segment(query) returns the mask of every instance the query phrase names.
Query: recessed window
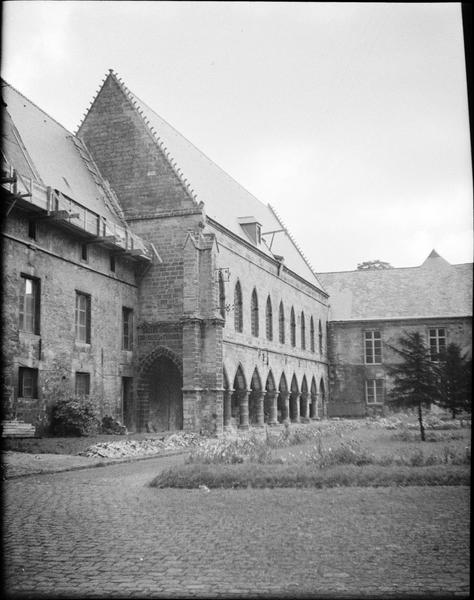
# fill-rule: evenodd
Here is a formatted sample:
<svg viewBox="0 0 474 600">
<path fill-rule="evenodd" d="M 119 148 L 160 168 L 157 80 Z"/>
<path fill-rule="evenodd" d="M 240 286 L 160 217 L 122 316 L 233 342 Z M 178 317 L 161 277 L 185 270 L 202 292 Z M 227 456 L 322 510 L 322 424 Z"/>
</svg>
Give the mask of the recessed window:
<svg viewBox="0 0 474 600">
<path fill-rule="evenodd" d="M 91 337 L 91 299 L 90 295 L 80 292 L 76 292 L 75 321 L 75 336 L 77 341 L 85 343 L 90 343 Z"/>
<path fill-rule="evenodd" d="M 253 336 L 259 336 L 259 316 L 258 299 L 257 294 L 255 288 L 252 293 L 251 300 L 251 332 Z"/>
<path fill-rule="evenodd" d="M 313 354 L 315 351 L 315 335 L 314 322 L 313 317 L 311 317 L 310 322 L 310 349 Z"/>
<path fill-rule="evenodd" d="M 306 335 L 305 316 L 303 311 L 301 314 L 301 347 L 304 351 L 306 348 Z"/>
<path fill-rule="evenodd" d="M 18 396 L 24 398 L 37 398 L 38 394 L 38 388 L 37 384 L 38 378 L 38 370 L 24 367 L 19 367 L 19 381 Z"/>
<path fill-rule="evenodd" d="M 365 335 L 365 364 L 381 364 L 382 360 L 382 344 L 381 335 L 379 331 L 366 331 L 364 335 Z"/>
<path fill-rule="evenodd" d="M 383 403 L 384 399 L 384 380 L 379 378 L 380 379 L 372 379 L 366 380 L 366 398 L 367 404 L 379 404 Z"/>
<path fill-rule="evenodd" d="M 133 310 L 129 308 L 123 307 L 122 312 L 122 346 L 123 350 L 132 350 L 133 346 Z"/>
<path fill-rule="evenodd" d="M 223 275 L 221 271 L 219 271 L 218 283 L 219 301 L 219 311 L 220 315 L 224 320 L 226 315 L 225 298 L 225 288 Z"/>
<path fill-rule="evenodd" d="M 429 337 L 430 355 L 431 361 L 438 361 L 440 356 L 445 353 L 446 349 L 446 328 L 433 328 L 429 330 Z"/>
<path fill-rule="evenodd" d="M 116 259 L 114 255 L 112 253 L 110 256 L 110 270 L 111 272 L 115 272 L 116 270 Z"/>
<path fill-rule="evenodd" d="M 234 326 L 236 331 L 241 332 L 243 331 L 243 317 L 242 294 L 241 288 L 239 280 L 237 281 L 234 291 Z"/>
<path fill-rule="evenodd" d="M 19 330 L 39 335 L 40 327 L 40 280 L 26 275 L 22 274 L 20 284 L 19 319 Z"/>
<path fill-rule="evenodd" d="M 86 244 L 81 244 L 81 260 L 88 262 L 88 245 Z"/>
<path fill-rule="evenodd" d="M 75 381 L 75 395 L 79 397 L 84 397 L 89 396 L 90 392 L 90 374 L 85 372 L 76 372 Z"/>
<path fill-rule="evenodd" d="M 319 352 L 322 356 L 323 352 L 323 334 L 321 320 L 319 320 L 318 329 L 319 348 Z"/>
<path fill-rule="evenodd" d="M 284 303 L 280 302 L 279 311 L 279 341 L 282 345 L 283 344 L 285 343 L 285 317 L 283 304 Z"/>
<path fill-rule="evenodd" d="M 265 314 L 266 322 L 266 334 L 267 340 L 272 341 L 273 339 L 273 318 L 272 305 L 271 301 L 270 296 L 267 297 L 266 310 L 266 316 Z"/>
<path fill-rule="evenodd" d="M 295 315 L 293 307 L 291 308 L 290 319 L 290 338 L 291 346 L 294 347 L 296 346 L 296 322 Z"/>
<path fill-rule="evenodd" d="M 36 240 L 37 238 L 37 223 L 35 220 L 31 219 L 28 222 L 28 237 L 31 239 Z"/>
</svg>

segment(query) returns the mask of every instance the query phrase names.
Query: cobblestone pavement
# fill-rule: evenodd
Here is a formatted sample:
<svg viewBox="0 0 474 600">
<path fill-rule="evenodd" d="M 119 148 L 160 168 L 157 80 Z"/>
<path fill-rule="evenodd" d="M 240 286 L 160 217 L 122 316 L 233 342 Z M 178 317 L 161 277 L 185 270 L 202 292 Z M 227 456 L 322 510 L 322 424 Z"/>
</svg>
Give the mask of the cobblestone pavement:
<svg viewBox="0 0 474 600">
<path fill-rule="evenodd" d="M 86 470 L 26 477 L 4 481 L 4 581 L 9 597 L 177 597 L 367 597 L 469 597 L 469 487 L 368 488 L 235 490 L 158 490 L 146 485 L 159 470 L 183 460 L 182 455 Z"/>
</svg>

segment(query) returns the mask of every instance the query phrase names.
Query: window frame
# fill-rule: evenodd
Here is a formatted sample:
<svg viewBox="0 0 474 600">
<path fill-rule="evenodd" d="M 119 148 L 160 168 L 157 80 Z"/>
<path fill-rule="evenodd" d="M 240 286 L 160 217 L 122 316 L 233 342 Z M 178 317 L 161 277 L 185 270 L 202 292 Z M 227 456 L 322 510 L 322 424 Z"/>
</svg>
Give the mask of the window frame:
<svg viewBox="0 0 474 600">
<path fill-rule="evenodd" d="M 134 313 L 133 309 L 128 307 L 122 306 L 122 350 L 127 351 L 132 351 L 134 342 L 133 327 Z"/>
<path fill-rule="evenodd" d="M 90 396 L 90 389 L 91 381 L 90 372 L 76 371 L 75 374 L 75 396 L 79 398 L 86 398 Z M 78 390 L 79 385 L 78 385 L 80 381 L 86 382 L 85 383 L 86 392 L 82 393 Z"/>
<path fill-rule="evenodd" d="M 296 319 L 294 309 L 294 307 L 292 307 L 290 313 L 290 343 L 292 348 L 296 347 Z"/>
<path fill-rule="evenodd" d="M 440 356 L 446 351 L 447 345 L 447 327 L 428 327 L 428 337 L 430 360 L 432 362 L 439 362 Z M 433 351 L 433 341 L 435 342 L 434 344 L 436 351 Z M 440 336 L 440 331 L 445 332 Z M 439 343 L 443 339 L 443 344 Z M 431 332 L 435 332 L 434 336 Z M 444 347 L 441 348 L 441 344 Z"/>
<path fill-rule="evenodd" d="M 366 379 L 365 384 L 365 396 L 366 404 L 370 406 L 384 404 L 385 388 L 385 380 L 379 377 L 375 378 Z M 369 396 L 372 396 L 374 400 L 369 400 Z M 372 387 L 372 390 L 369 390 L 369 387 Z"/>
<path fill-rule="evenodd" d="M 76 289 L 75 310 L 75 340 L 80 343 L 91 344 L 91 295 Z M 86 303 L 85 310 L 78 305 L 81 298 L 84 298 Z M 85 313 L 84 324 L 80 324 L 80 314 Z M 80 331 L 85 331 L 84 339 L 82 339 L 82 335 L 80 335 Z"/>
<path fill-rule="evenodd" d="M 273 311 L 271 299 L 270 295 L 268 295 L 266 305 L 265 321 L 266 325 L 266 339 L 273 342 Z"/>
<path fill-rule="evenodd" d="M 255 337 L 259 337 L 259 317 L 258 296 L 256 290 L 256 288 L 254 288 L 251 295 L 251 334 Z"/>
<path fill-rule="evenodd" d="M 310 321 L 310 351 L 315 354 L 315 334 L 314 321 L 313 316 L 311 316 Z"/>
<path fill-rule="evenodd" d="M 301 348 L 302 350 L 306 350 L 306 324 L 304 312 L 302 310 L 301 315 L 300 331 L 301 337 Z"/>
<path fill-rule="evenodd" d="M 18 374 L 18 397 L 23 398 L 38 399 L 38 368 L 19 367 Z M 30 385 L 32 392 L 31 390 L 31 395 L 25 394 L 25 375 L 29 375 L 33 378 Z"/>
<path fill-rule="evenodd" d="M 381 331 L 377 329 L 372 329 L 364 331 L 364 363 L 368 365 L 373 365 L 382 364 L 383 360 L 383 354 L 382 350 L 383 348 Z M 371 354 L 372 360 L 369 360 Z"/>
<path fill-rule="evenodd" d="M 242 334 L 243 330 L 243 311 L 242 288 L 239 280 L 237 280 L 234 289 L 234 330 Z"/>
<path fill-rule="evenodd" d="M 281 300 L 279 307 L 279 341 L 281 344 L 285 344 L 285 315 L 283 302 Z"/>
<path fill-rule="evenodd" d="M 40 279 L 25 273 L 20 273 L 21 287 L 19 301 L 19 313 L 18 326 L 20 331 L 36 335 L 40 335 L 40 298 L 41 290 Z M 32 296 L 32 300 L 28 303 L 26 294 L 28 282 L 31 284 L 32 293 L 27 296 Z M 31 325 L 26 324 L 27 318 Z"/>
</svg>

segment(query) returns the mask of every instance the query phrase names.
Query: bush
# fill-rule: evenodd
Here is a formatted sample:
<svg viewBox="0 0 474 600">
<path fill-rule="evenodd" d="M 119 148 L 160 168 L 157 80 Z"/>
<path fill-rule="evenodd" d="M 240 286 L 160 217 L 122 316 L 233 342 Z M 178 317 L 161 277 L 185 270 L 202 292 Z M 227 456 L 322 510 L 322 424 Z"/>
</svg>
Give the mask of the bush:
<svg viewBox="0 0 474 600">
<path fill-rule="evenodd" d="M 95 407 L 92 401 L 88 399 L 67 398 L 58 400 L 52 409 L 51 418 L 51 429 L 54 436 L 83 436 L 94 435 L 100 431 L 100 422 L 97 417 Z"/>
<path fill-rule="evenodd" d="M 102 418 L 101 429 L 102 433 L 106 434 L 117 435 L 125 435 L 127 430 L 125 426 L 122 425 L 117 421 L 110 416 L 107 415 Z"/>
</svg>

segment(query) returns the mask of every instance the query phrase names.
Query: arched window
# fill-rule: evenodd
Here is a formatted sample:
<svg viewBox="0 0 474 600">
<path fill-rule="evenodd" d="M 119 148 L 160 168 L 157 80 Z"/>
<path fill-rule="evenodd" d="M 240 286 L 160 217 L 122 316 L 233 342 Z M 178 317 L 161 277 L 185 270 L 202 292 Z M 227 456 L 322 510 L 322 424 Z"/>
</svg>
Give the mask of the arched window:
<svg viewBox="0 0 474 600">
<path fill-rule="evenodd" d="M 266 308 L 266 336 L 269 341 L 273 340 L 273 320 L 272 305 L 271 301 L 270 296 L 267 297 Z"/>
<path fill-rule="evenodd" d="M 258 304 L 258 300 L 256 290 L 254 287 L 251 298 L 251 331 L 252 335 L 257 336 L 259 335 L 259 319 Z"/>
<path fill-rule="evenodd" d="M 319 320 L 319 353 L 322 354 L 323 352 L 323 333 L 322 329 L 321 320 Z"/>
<path fill-rule="evenodd" d="M 291 308 L 290 323 L 290 336 L 291 346 L 294 347 L 296 346 L 296 326 L 295 313 L 293 307 Z"/>
<path fill-rule="evenodd" d="M 311 317 L 310 322 L 310 348 L 311 352 L 315 353 L 315 339 L 314 322 L 313 317 Z"/>
<path fill-rule="evenodd" d="M 285 320 L 283 303 L 281 302 L 280 301 L 279 312 L 279 342 L 283 344 L 285 343 Z"/>
<path fill-rule="evenodd" d="M 303 311 L 302 310 L 301 317 L 301 347 L 304 351 L 306 348 L 306 337 L 305 320 L 305 316 Z"/>
<path fill-rule="evenodd" d="M 218 285 L 219 299 L 219 311 L 222 318 L 225 319 L 226 314 L 225 303 L 225 290 L 224 281 L 223 277 L 222 272 L 219 271 Z"/>
<path fill-rule="evenodd" d="M 243 318 L 242 295 L 241 287 L 239 281 L 236 282 L 234 293 L 234 322 L 235 330 L 239 332 L 243 332 Z"/>
</svg>

